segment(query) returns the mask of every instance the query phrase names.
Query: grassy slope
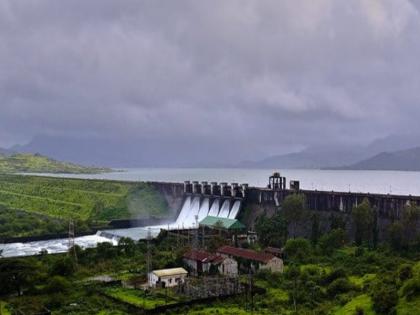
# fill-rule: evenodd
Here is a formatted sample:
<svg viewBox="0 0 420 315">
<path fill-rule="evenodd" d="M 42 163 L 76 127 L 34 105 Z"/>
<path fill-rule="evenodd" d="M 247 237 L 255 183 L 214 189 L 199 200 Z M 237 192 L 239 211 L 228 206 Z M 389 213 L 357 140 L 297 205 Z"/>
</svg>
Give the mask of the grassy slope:
<svg viewBox="0 0 420 315">
<path fill-rule="evenodd" d="M 49 231 L 55 219 L 67 220 L 70 218 L 83 221 L 91 220 L 108 221 L 114 219 L 147 218 L 151 216 L 158 217 L 167 217 L 167 205 L 163 196 L 152 187 L 144 183 L 136 183 L 99 180 L 66 179 L 60 178 L 0 174 L 0 203 L 7 211 L 3 210 L 0 216 L 0 220 L 5 224 L 0 230 L 0 235 L 7 236 L 27 236 L 32 229 L 35 234 L 46 228 L 45 223 L 50 226 Z M 31 230 L 30 221 L 33 220 L 34 224 Z"/>
<path fill-rule="evenodd" d="M 10 156 L 0 155 L 0 173 L 30 172 L 45 173 L 73 173 L 77 174 L 82 173 L 98 173 L 106 171 L 110 171 L 110 169 L 103 168 L 89 167 L 82 166 L 71 163 L 57 161 L 37 154 L 15 154 Z"/>
</svg>

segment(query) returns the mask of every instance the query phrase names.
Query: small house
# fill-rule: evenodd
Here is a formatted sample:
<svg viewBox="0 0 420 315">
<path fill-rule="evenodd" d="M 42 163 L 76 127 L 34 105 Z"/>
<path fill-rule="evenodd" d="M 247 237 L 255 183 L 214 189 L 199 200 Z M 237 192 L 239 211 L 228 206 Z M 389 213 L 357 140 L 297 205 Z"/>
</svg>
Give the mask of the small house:
<svg viewBox="0 0 420 315">
<path fill-rule="evenodd" d="M 242 263 L 242 267 L 250 267 L 256 270 L 262 270 L 264 269 L 269 270 L 272 272 L 283 272 L 284 267 L 283 260 L 280 258 L 268 253 L 254 251 L 254 250 L 233 247 L 231 246 L 223 246 L 216 251 L 220 256 L 232 258 Z"/>
<path fill-rule="evenodd" d="M 232 258 L 226 257 L 219 255 L 211 254 L 205 251 L 192 250 L 183 255 L 183 260 L 186 266 L 196 275 L 207 273 L 217 270 L 218 273 L 227 276 L 234 276 L 238 274 L 238 265 L 236 261 Z"/>
<path fill-rule="evenodd" d="M 282 249 L 273 247 L 268 247 L 264 249 L 264 252 L 270 254 L 271 254 L 277 257 L 282 258 Z"/>
<path fill-rule="evenodd" d="M 185 278 L 187 277 L 188 273 L 184 268 L 172 268 L 166 269 L 155 270 L 149 273 L 148 281 L 149 283 L 149 287 L 172 287 L 176 286 L 185 282 Z"/>
</svg>

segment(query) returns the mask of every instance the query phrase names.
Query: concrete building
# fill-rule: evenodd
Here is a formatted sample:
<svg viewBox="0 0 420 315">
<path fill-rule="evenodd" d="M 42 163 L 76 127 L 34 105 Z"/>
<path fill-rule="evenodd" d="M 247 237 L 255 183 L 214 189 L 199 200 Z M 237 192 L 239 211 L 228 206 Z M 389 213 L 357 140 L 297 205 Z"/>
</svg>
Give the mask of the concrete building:
<svg viewBox="0 0 420 315">
<path fill-rule="evenodd" d="M 185 282 L 185 278 L 187 277 L 188 273 L 184 268 L 172 268 L 168 269 L 155 270 L 149 273 L 148 282 L 150 287 L 172 287 L 176 286 Z"/>
<path fill-rule="evenodd" d="M 197 275 L 214 272 L 216 271 L 220 274 L 227 276 L 236 276 L 238 273 L 238 263 L 234 259 L 227 257 L 219 255 L 211 254 L 205 251 L 192 250 L 184 254 L 183 259 L 185 264 L 191 272 Z"/>
<path fill-rule="evenodd" d="M 268 253 L 258 252 L 253 250 L 233 247 L 231 246 L 224 246 L 216 250 L 218 254 L 224 257 L 232 258 L 242 263 L 243 264 L 239 266 L 245 269 L 245 268 L 250 267 L 255 270 L 262 270 L 266 269 L 272 272 L 283 272 L 284 267 L 283 260 L 280 258 Z"/>
</svg>

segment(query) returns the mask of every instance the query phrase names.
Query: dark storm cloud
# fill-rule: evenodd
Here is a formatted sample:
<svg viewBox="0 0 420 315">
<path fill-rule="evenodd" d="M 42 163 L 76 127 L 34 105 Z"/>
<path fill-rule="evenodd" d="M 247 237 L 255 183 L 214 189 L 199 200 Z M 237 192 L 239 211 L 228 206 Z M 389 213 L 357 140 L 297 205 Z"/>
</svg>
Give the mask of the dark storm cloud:
<svg viewBox="0 0 420 315">
<path fill-rule="evenodd" d="M 209 150 L 224 152 L 227 159 L 238 153 L 247 158 L 292 150 L 323 142 L 365 143 L 376 137 L 393 133 L 412 132 L 420 113 L 420 18 L 418 1 L 390 0 L 247 1 L 109 1 L 105 0 L 77 1 L 39 1 L 1 0 L 0 8 L 0 145 L 24 142 L 39 134 L 71 136 L 155 141 L 191 152 L 200 144 Z"/>
</svg>

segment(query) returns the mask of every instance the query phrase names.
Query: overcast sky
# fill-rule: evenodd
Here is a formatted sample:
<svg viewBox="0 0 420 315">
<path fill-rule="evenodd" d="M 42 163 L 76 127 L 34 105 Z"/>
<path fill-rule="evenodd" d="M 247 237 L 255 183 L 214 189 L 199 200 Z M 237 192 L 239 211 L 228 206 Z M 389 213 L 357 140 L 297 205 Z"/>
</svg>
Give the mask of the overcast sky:
<svg viewBox="0 0 420 315">
<path fill-rule="evenodd" d="M 291 0 L 151 1 L 88 0 L 48 1 L 0 0 L 0 146 L 5 147 L 30 141 L 35 135 L 48 135 L 132 141 L 141 145 L 142 141 L 154 141 L 193 151 L 217 150 L 229 157 L 236 154 L 248 158 L 292 151 L 321 143 L 367 143 L 373 139 L 391 134 L 419 131 L 420 105 L 420 14 L 417 0 Z"/>
</svg>

